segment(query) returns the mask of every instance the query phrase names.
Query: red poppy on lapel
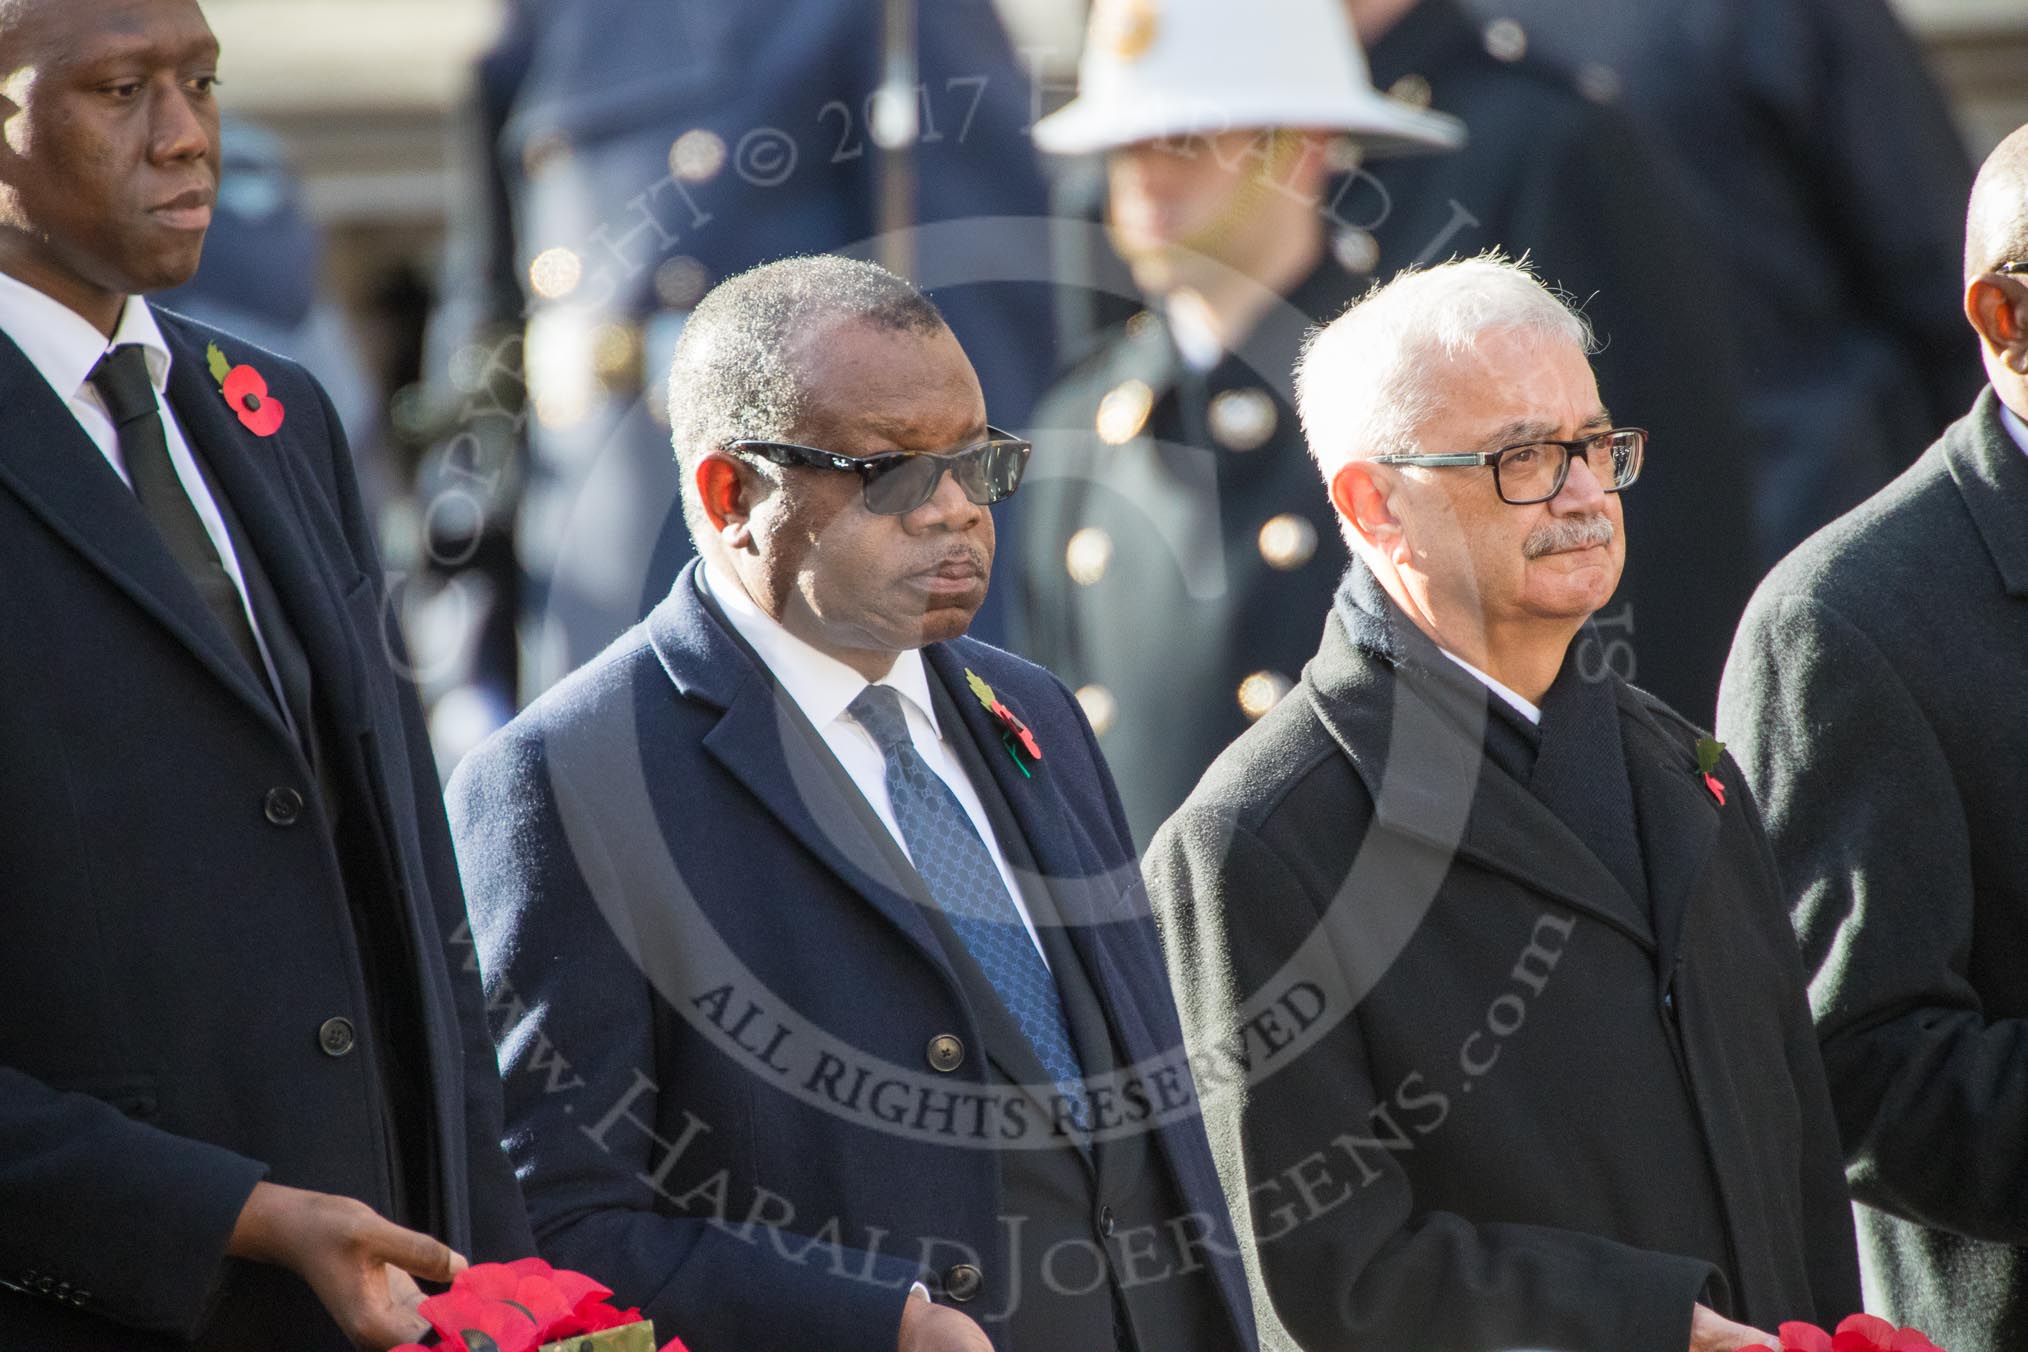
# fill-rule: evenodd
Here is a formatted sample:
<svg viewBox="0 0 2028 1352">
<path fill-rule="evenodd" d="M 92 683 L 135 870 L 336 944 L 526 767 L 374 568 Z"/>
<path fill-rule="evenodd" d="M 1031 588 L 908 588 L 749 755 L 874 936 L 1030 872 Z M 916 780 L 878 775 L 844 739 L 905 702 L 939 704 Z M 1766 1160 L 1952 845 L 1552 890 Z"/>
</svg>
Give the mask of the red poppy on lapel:
<svg viewBox="0 0 2028 1352">
<path fill-rule="evenodd" d="M 1726 802 L 1726 789 L 1715 773 L 1725 749 L 1723 743 L 1707 737 L 1700 739 L 1696 745 L 1697 770 L 1707 790 L 1721 808 Z"/>
<path fill-rule="evenodd" d="M 965 673 L 968 684 L 976 697 L 1001 727 L 1002 742 L 1025 776 L 1032 777 L 1030 767 L 1042 760 L 1042 752 L 1030 729 L 999 700 L 990 686 L 967 667 Z"/>
<path fill-rule="evenodd" d="M 207 358 L 210 372 L 221 387 L 224 398 L 246 428 L 261 437 L 270 436 L 282 426 L 285 412 L 283 403 L 269 394 L 266 380 L 251 365 L 231 365 L 215 343 L 207 347 Z"/>
</svg>

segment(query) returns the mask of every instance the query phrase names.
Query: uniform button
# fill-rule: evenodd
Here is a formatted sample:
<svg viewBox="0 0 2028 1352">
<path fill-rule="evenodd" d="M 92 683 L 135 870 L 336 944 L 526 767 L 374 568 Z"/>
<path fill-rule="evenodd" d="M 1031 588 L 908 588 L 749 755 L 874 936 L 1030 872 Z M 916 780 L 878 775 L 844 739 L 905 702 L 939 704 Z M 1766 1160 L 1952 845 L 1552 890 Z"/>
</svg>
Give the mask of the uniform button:
<svg viewBox="0 0 2028 1352">
<path fill-rule="evenodd" d="M 1118 700 L 1107 687 L 1095 683 L 1082 686 L 1074 694 L 1095 736 L 1103 737 L 1116 721 L 1118 710 Z"/>
<path fill-rule="evenodd" d="M 961 1263 L 953 1266 L 944 1273 L 943 1282 L 946 1295 L 956 1302 L 969 1302 L 978 1296 L 983 1287 L 983 1272 L 974 1265 Z"/>
<path fill-rule="evenodd" d="M 54 1293 L 57 1299 L 61 1301 L 68 1301 L 70 1297 L 72 1288 L 68 1282 L 63 1282 L 58 1285 Z"/>
<path fill-rule="evenodd" d="M 1137 379 L 1130 379 L 1113 388 L 1102 398 L 1095 420 L 1095 429 L 1102 441 L 1110 445 L 1123 445 L 1139 435 L 1147 421 L 1154 404 L 1153 389 L 1146 383 Z"/>
<path fill-rule="evenodd" d="M 1110 1206 L 1102 1206 L 1098 1214 L 1097 1225 L 1098 1234 L 1103 1238 L 1111 1238 L 1116 1231 L 1116 1219 L 1115 1214 Z"/>
<path fill-rule="evenodd" d="M 1497 60 L 1510 63 L 1520 60 L 1526 53 L 1528 43 L 1527 32 L 1520 23 L 1510 18 L 1499 18 L 1488 23 L 1483 32 L 1483 40 L 1486 51 Z"/>
<path fill-rule="evenodd" d="M 287 787 L 277 787 L 269 790 L 264 797 L 263 810 L 266 820 L 279 827 L 290 827 L 300 819 L 304 806 L 304 799 L 297 790 Z"/>
<path fill-rule="evenodd" d="M 41 1276 L 36 1284 L 37 1291 L 43 1294 L 49 1294 L 55 1284 L 53 1277 Z"/>
<path fill-rule="evenodd" d="M 1263 560 L 1271 567 L 1280 571 L 1292 571 L 1305 565 L 1316 553 L 1319 540 L 1317 529 L 1309 519 L 1299 514 L 1285 513 L 1273 517 L 1264 523 L 1258 534 L 1258 547 Z"/>
<path fill-rule="evenodd" d="M 1084 527 L 1073 534 L 1066 545 L 1065 560 L 1066 570 L 1073 581 L 1080 586 L 1092 586 L 1101 580 L 1108 570 L 1114 554 L 1114 544 L 1108 533 L 1098 527 Z"/>
<path fill-rule="evenodd" d="M 1430 82 L 1423 75 L 1411 73 L 1403 75 L 1394 82 L 1387 91 L 1390 97 L 1418 108 L 1426 109 L 1431 105 L 1432 93 Z"/>
<path fill-rule="evenodd" d="M 1380 262 L 1381 250 L 1377 239 L 1371 232 L 1354 227 L 1348 227 L 1334 233 L 1331 244 L 1334 257 L 1342 268 L 1354 275 L 1366 275 L 1372 273 Z"/>
<path fill-rule="evenodd" d="M 1273 398 L 1264 389 L 1227 389 L 1214 397 L 1207 410 L 1209 428 L 1213 436 L 1228 449 L 1241 452 L 1257 449 L 1269 440 L 1277 428 L 1279 417 Z"/>
<path fill-rule="evenodd" d="M 1241 681 L 1236 692 L 1237 701 L 1242 711 L 1249 720 L 1258 720 L 1273 708 L 1293 687 L 1293 683 L 1283 674 L 1268 669 L 1250 674 Z"/>
<path fill-rule="evenodd" d="M 318 1045 L 326 1055 L 336 1058 L 348 1055 L 355 1045 L 356 1037 L 354 1026 L 347 1018 L 334 1017 L 325 1021 L 318 1030 Z"/>
<path fill-rule="evenodd" d="M 685 182 L 702 183 L 714 178 L 726 163 L 727 149 L 724 139 L 710 129 L 696 128 L 685 132 L 673 141 L 669 157 L 669 165 L 674 176 Z"/>
<path fill-rule="evenodd" d="M 963 1063 L 965 1054 L 963 1042 L 954 1035 L 942 1034 L 934 1037 L 927 1043 L 926 1054 L 928 1062 L 933 1069 L 942 1073 L 949 1073 L 958 1069 Z"/>
<path fill-rule="evenodd" d="M 81 1308 L 91 1299 L 91 1292 L 81 1289 L 73 1293 L 72 1302 L 74 1306 Z"/>
<path fill-rule="evenodd" d="M 1664 1010 L 1667 1015 L 1673 1022 L 1677 1017 L 1676 1002 L 1673 989 L 1665 991 L 1662 1002 Z"/>
</svg>

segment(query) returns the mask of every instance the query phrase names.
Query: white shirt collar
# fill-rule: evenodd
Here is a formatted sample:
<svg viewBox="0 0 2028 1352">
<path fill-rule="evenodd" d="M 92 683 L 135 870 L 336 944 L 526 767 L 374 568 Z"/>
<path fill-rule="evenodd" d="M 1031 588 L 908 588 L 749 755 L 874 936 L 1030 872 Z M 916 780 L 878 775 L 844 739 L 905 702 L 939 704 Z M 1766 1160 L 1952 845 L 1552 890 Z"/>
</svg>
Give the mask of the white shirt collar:
<svg viewBox="0 0 2028 1352">
<path fill-rule="evenodd" d="M 1541 709 L 1495 678 L 1446 649 L 1439 648 L 1444 655 L 1480 681 L 1493 693 L 1526 719 L 1530 724 L 1539 725 L 1541 718 Z"/>
<path fill-rule="evenodd" d="M 2028 455 L 2028 423 L 2003 402 L 1999 404 L 2001 420 L 2023 453 Z"/>
<path fill-rule="evenodd" d="M 139 297 L 128 297 L 113 337 L 109 341 L 91 322 L 53 297 L 5 273 L 0 273 L 0 326 L 58 395 L 68 401 L 83 394 L 95 403 L 102 402 L 87 380 L 102 356 L 113 346 L 136 343 L 143 347 L 152 382 L 159 396 L 165 391 L 172 356 L 148 305 Z"/>
<path fill-rule="evenodd" d="M 846 714 L 847 707 L 869 683 L 860 673 L 793 634 L 754 603 L 737 578 L 707 559 L 699 572 L 706 589 L 736 630 L 757 653 L 784 690 L 815 727 L 821 730 Z M 919 650 L 901 651 L 890 671 L 876 683 L 892 687 L 913 704 L 941 736 L 931 697 L 926 668 Z"/>
</svg>

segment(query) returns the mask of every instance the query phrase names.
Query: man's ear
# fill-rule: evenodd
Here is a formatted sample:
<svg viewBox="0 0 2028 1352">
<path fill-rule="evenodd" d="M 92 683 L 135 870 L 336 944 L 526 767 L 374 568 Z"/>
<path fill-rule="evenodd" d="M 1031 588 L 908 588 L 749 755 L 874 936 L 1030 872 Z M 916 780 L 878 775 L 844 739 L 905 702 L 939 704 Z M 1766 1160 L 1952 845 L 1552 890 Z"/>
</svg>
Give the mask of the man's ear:
<svg viewBox="0 0 2028 1352">
<path fill-rule="evenodd" d="M 694 472 L 694 482 L 705 517 L 727 548 L 736 550 L 745 549 L 751 544 L 750 516 L 756 495 L 754 484 L 746 466 L 729 456 L 714 452 L 700 458 Z"/>
<path fill-rule="evenodd" d="M 1964 301 L 1965 314 L 1991 355 L 2015 373 L 2028 375 L 2028 286 L 2011 285 L 1991 277 L 1980 277 L 1968 284 Z"/>
<path fill-rule="evenodd" d="M 1357 536 L 1382 555 L 1402 563 L 1408 557 L 1402 522 L 1392 511 L 1390 500 L 1391 490 L 1376 467 L 1367 462 L 1355 460 L 1343 465 L 1330 481 L 1330 495 L 1333 506 Z"/>
</svg>

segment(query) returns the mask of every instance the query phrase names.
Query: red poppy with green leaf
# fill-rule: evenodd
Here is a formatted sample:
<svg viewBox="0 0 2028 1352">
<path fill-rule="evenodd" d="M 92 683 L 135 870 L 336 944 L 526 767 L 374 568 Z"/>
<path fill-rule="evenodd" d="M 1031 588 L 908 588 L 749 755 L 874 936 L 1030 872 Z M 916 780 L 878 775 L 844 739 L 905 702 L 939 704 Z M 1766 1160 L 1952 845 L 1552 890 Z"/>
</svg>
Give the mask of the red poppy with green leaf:
<svg viewBox="0 0 2028 1352">
<path fill-rule="evenodd" d="M 251 365 L 230 363 L 216 343 L 207 347 L 207 361 L 210 372 L 221 388 L 224 398 L 246 428 L 261 437 L 271 436 L 282 426 L 285 414 L 283 403 L 269 394 L 266 380 Z"/>
<path fill-rule="evenodd" d="M 1696 745 L 1697 772 L 1701 777 L 1707 790 L 1721 808 L 1726 802 L 1726 788 L 1716 775 L 1725 749 L 1724 743 L 1708 737 L 1699 739 Z"/>
<path fill-rule="evenodd" d="M 982 678 L 966 667 L 965 674 L 969 686 L 975 696 L 1000 726 L 1002 742 L 1025 777 L 1032 777 L 1031 767 L 1041 761 L 1042 754 L 1037 741 L 1025 723 L 1011 712 Z"/>
</svg>

